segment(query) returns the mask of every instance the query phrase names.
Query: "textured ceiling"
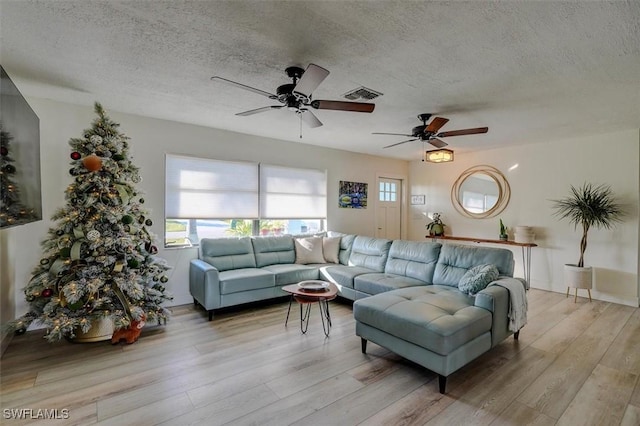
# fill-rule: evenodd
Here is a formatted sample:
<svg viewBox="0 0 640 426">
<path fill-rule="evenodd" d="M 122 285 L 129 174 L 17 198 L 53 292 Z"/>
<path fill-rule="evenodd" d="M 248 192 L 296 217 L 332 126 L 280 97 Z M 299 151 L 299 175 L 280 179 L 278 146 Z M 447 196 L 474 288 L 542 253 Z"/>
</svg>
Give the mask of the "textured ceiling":
<svg viewBox="0 0 640 426">
<path fill-rule="evenodd" d="M 89 105 L 99 100 L 107 109 L 282 139 L 410 160 L 420 158 L 421 143 L 416 141 L 385 150 L 381 147 L 401 141 L 402 137 L 370 135 L 374 132 L 409 133 L 419 122 L 415 115 L 428 112 L 451 119 L 442 131 L 472 127 L 489 126 L 488 134 L 445 138 L 452 149 L 461 152 L 640 127 L 640 1 L 591 2 L 547 2 L 271 1 L 0 1 L 0 61 L 25 95 Z M 319 110 L 314 113 L 325 125 L 314 129 L 302 127 L 303 138 L 299 140 L 300 122 L 296 115 L 283 108 L 244 118 L 235 113 L 278 103 L 262 96 L 209 80 L 214 74 L 270 92 L 289 81 L 283 69 L 291 65 L 305 66 L 315 63 L 332 72 L 314 92 L 315 99 L 339 100 L 347 92 L 362 85 L 382 93 L 372 114 Z"/>
</svg>

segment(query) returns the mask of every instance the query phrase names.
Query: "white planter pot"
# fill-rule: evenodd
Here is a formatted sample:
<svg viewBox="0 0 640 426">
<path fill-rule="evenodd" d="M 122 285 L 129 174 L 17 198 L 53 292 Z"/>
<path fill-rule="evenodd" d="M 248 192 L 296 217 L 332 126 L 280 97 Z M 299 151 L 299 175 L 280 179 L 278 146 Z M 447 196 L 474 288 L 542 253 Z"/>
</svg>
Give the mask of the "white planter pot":
<svg viewBox="0 0 640 426">
<path fill-rule="evenodd" d="M 564 274 L 565 284 L 569 287 L 579 289 L 592 289 L 592 280 L 593 274 L 592 267 L 580 267 L 576 265 L 570 264 L 565 264 Z"/>
<path fill-rule="evenodd" d="M 75 331 L 76 337 L 72 339 L 73 342 L 82 343 L 86 343 L 110 340 L 114 331 L 114 325 L 111 317 L 105 317 L 93 322 L 92 326 L 85 334 L 81 330 Z"/>
</svg>

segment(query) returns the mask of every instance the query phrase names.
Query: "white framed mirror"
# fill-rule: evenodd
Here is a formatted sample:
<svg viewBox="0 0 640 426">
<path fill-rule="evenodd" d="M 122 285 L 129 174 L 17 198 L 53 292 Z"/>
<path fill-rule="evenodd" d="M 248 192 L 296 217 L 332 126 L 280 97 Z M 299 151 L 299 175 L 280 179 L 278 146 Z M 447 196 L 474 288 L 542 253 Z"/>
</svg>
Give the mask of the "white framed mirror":
<svg viewBox="0 0 640 426">
<path fill-rule="evenodd" d="M 510 199 L 510 186 L 505 176 L 498 170 L 492 166 L 484 165 L 478 165 L 470 168 L 464 171 L 453 184 L 451 192 L 451 200 L 453 205 L 459 213 L 467 217 L 474 218 L 486 218 L 493 217 L 503 211 Z"/>
</svg>

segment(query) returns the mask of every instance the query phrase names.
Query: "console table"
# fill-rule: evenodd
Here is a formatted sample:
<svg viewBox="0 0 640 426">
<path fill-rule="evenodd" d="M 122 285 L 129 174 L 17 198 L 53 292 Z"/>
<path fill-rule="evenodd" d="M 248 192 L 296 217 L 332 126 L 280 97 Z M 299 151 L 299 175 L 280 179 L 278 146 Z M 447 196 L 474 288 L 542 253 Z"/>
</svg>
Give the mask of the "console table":
<svg viewBox="0 0 640 426">
<path fill-rule="evenodd" d="M 485 243 L 506 245 L 522 247 L 523 267 L 524 279 L 526 280 L 528 288 L 530 285 L 530 281 L 531 251 L 531 247 L 537 247 L 537 244 L 533 243 L 521 243 L 513 241 L 508 241 L 496 239 L 489 239 L 465 237 L 445 236 L 439 236 L 427 235 L 426 238 L 446 240 L 463 241 L 479 243 Z"/>
</svg>

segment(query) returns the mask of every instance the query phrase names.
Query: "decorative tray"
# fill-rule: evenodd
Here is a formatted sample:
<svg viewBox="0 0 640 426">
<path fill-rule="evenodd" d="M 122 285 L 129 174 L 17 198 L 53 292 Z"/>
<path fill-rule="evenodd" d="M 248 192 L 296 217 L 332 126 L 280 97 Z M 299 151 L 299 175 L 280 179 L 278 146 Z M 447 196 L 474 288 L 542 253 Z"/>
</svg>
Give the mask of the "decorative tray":
<svg viewBox="0 0 640 426">
<path fill-rule="evenodd" d="M 298 284 L 301 291 L 308 292 L 325 292 L 329 290 L 329 283 L 325 282 L 317 281 L 303 281 Z"/>
</svg>

